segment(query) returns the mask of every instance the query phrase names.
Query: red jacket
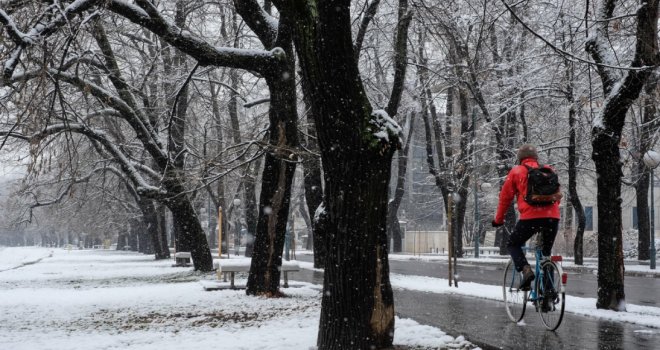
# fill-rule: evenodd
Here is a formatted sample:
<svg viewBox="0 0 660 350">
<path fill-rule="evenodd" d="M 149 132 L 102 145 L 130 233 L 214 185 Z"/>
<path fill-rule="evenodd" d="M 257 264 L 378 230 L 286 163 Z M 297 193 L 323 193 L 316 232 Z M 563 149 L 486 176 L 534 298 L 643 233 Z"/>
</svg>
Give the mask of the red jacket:
<svg viewBox="0 0 660 350">
<path fill-rule="evenodd" d="M 500 193 L 498 207 L 494 221 L 498 224 L 503 223 L 505 214 L 515 197 L 517 196 L 517 205 L 521 220 L 535 219 L 540 218 L 560 218 L 559 201 L 546 206 L 533 206 L 529 204 L 524 200 L 527 190 L 527 169 L 524 165 L 534 168 L 540 167 L 536 159 L 530 158 L 524 158 L 521 163 L 523 165 L 518 165 L 511 169 L 506 178 Z"/>
</svg>

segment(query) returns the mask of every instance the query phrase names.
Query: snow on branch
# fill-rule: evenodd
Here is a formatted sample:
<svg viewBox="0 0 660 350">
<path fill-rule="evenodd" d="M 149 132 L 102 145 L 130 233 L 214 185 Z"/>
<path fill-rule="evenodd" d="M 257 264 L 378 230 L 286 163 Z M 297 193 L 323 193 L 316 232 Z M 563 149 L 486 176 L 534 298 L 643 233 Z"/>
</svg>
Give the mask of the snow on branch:
<svg viewBox="0 0 660 350">
<path fill-rule="evenodd" d="M 104 131 L 95 129 L 80 123 L 68 123 L 60 124 L 50 125 L 42 130 L 31 135 L 25 135 L 11 131 L 0 131 L 0 137 L 10 137 L 23 140 L 33 144 L 37 144 L 48 137 L 56 135 L 63 132 L 70 132 L 84 135 L 91 140 L 98 142 L 114 159 L 120 166 L 123 172 L 134 184 L 139 194 L 153 198 L 162 196 L 167 194 L 166 191 L 158 187 L 150 185 L 142 176 L 139 170 L 135 167 L 135 163 L 130 160 L 110 138 Z"/>
<path fill-rule="evenodd" d="M 241 49 L 224 47 L 215 47 L 187 30 L 180 28 L 167 19 L 161 16 L 157 9 L 148 0 L 136 0 L 137 6 L 121 0 L 112 0 L 107 2 L 110 10 L 151 31 L 173 46 L 197 60 L 202 67 L 211 65 L 242 69 L 262 74 L 283 59 L 276 48 L 270 51 L 264 50 Z"/>
<path fill-rule="evenodd" d="M 144 120 L 126 102 L 114 95 L 109 91 L 97 85 L 78 76 L 74 75 L 55 69 L 50 69 L 45 71 L 53 77 L 70 84 L 85 92 L 89 93 L 104 103 L 111 107 L 111 109 L 105 109 L 93 113 L 85 117 L 84 120 L 99 115 L 115 115 L 119 116 L 129 124 L 148 152 L 160 167 L 165 168 L 169 161 L 168 155 L 157 136 Z M 32 79 L 41 76 L 44 72 L 40 70 L 36 70 L 13 75 L 11 82 L 22 81 Z M 115 112 L 110 111 L 114 108 Z"/>
<path fill-rule="evenodd" d="M 599 115 L 593 122 L 593 130 L 597 133 L 612 129 L 616 131 L 623 122 L 626 112 L 639 95 L 647 79 L 652 73 L 651 69 L 628 70 L 621 75 L 615 75 L 599 66 L 598 72 L 603 82 L 603 91 L 605 95 L 604 105 Z M 631 68 L 654 68 L 660 65 L 660 58 L 658 54 L 658 1 L 649 1 L 642 4 L 637 10 L 637 25 L 635 35 L 635 54 L 630 65 Z M 606 60 L 615 54 L 614 49 L 606 46 L 608 38 L 608 23 L 605 19 L 612 17 L 617 2 L 613 0 L 605 0 L 599 9 L 598 16 L 600 20 L 595 34 L 587 42 L 587 50 L 591 53 L 595 60 L 600 59 Z"/>
<path fill-rule="evenodd" d="M 9 36 L 16 44 L 20 46 L 28 44 L 32 44 L 32 39 L 24 33 L 19 30 L 16 24 L 10 16 L 2 9 L 0 9 L 0 21 L 5 27 L 7 31 Z"/>
<path fill-rule="evenodd" d="M 535 31 L 525 22 L 519 17 L 509 4 L 506 3 L 506 0 L 500 0 L 511 14 L 526 30 L 546 44 L 551 49 L 561 55 L 566 59 L 572 62 L 579 62 L 593 65 L 604 71 L 618 72 L 619 71 L 643 71 L 653 69 L 653 66 L 628 67 L 619 65 L 608 55 L 604 55 L 598 59 L 594 58 L 594 62 L 575 55 L 558 47 L 553 44 L 540 34 Z M 589 46 L 596 43 L 601 47 L 597 49 L 600 53 L 607 52 L 600 49 L 604 47 L 597 37 L 591 37 L 587 42 L 587 51 L 591 53 Z M 605 23 L 605 29 L 607 26 L 607 21 L 597 20 L 597 22 Z"/>
<path fill-rule="evenodd" d="M 585 46 L 585 50 L 590 54 L 596 63 L 603 64 L 597 67 L 598 72 L 602 80 L 604 89 L 606 93 L 612 90 L 616 80 L 620 78 L 616 71 L 609 69 L 604 65 L 610 65 L 614 63 L 614 56 L 609 47 L 609 22 L 604 20 L 613 16 L 615 5 L 614 0 L 606 0 L 601 3 L 597 11 L 597 24 L 595 32 L 587 40 Z"/>
<path fill-rule="evenodd" d="M 24 33 L 20 31 L 15 23 L 11 18 L 4 10 L 0 9 L 0 21 L 8 31 L 9 35 L 17 45 L 10 56 L 9 60 L 4 65 L 3 75 L 5 79 L 11 78 L 12 74 L 20 59 L 20 55 L 24 48 L 33 45 L 56 32 L 59 28 L 67 23 L 73 16 L 82 12 L 101 2 L 100 0 L 77 0 L 62 9 L 51 7 L 50 9 L 53 13 L 52 19 L 47 23 L 38 22 L 28 31 Z M 97 15 L 96 11 L 93 15 Z"/>
<path fill-rule="evenodd" d="M 40 201 L 37 197 L 33 192 L 28 192 L 25 194 L 31 194 L 35 199 L 35 203 L 31 204 L 29 208 L 31 210 L 40 207 L 48 206 L 60 203 L 68 193 L 70 193 L 71 188 L 76 184 L 88 182 L 96 173 L 108 171 L 116 175 L 121 178 L 123 177 L 121 173 L 115 168 L 105 166 L 96 168 L 89 172 L 86 176 L 78 178 L 68 179 L 64 179 L 59 182 L 67 182 L 64 189 L 53 199 L 46 201 Z"/>
<path fill-rule="evenodd" d="M 256 0 L 234 0 L 234 4 L 237 11 L 248 25 L 257 35 L 263 44 L 268 47 L 273 47 L 277 39 L 279 22 L 275 18 L 266 12 Z"/>
<path fill-rule="evenodd" d="M 358 61 L 360 53 L 367 30 L 370 23 L 376 14 L 381 0 L 372 0 L 367 6 L 366 10 L 364 12 L 356 38 L 354 44 L 355 60 Z"/>
</svg>

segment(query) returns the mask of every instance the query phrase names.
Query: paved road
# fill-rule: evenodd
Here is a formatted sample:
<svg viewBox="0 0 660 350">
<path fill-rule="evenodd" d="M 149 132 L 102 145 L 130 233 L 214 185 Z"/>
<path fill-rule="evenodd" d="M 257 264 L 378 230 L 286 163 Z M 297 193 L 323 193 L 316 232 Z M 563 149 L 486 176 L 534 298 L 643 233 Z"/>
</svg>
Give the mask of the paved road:
<svg viewBox="0 0 660 350">
<path fill-rule="evenodd" d="M 633 304 L 660 307 L 660 278 L 625 276 L 625 283 L 626 303 Z M 390 260 L 390 269 L 392 273 L 443 278 L 448 278 L 447 262 L 435 261 L 431 262 Z M 459 261 L 458 266 L 459 281 L 466 281 L 500 286 L 503 274 L 503 266 L 489 264 L 485 265 L 463 264 Z M 567 294 L 574 296 L 597 298 L 597 276 L 590 272 L 579 272 L 567 271 L 569 275 L 567 286 Z M 312 261 L 312 256 L 300 254 L 297 258 L 303 261 Z"/>
<path fill-rule="evenodd" d="M 603 350 L 616 349 L 635 350 L 660 348 L 660 330 L 623 323 L 605 321 L 594 318 L 582 317 L 566 313 L 561 326 L 556 332 L 545 331 L 537 312 L 529 310 L 525 317 L 526 326 L 519 326 L 508 319 L 502 303 L 498 302 L 452 295 L 437 294 L 402 290 L 395 290 L 395 307 L 399 316 L 414 319 L 421 323 L 435 326 L 454 336 L 462 334 L 469 340 L 486 349 L 596 349 Z"/>
<path fill-rule="evenodd" d="M 608 321 L 566 313 L 563 323 L 556 332 L 549 332 L 545 330 L 536 312 L 528 309 L 524 326 L 516 325 L 509 320 L 501 302 L 480 299 L 457 295 L 439 294 L 395 289 L 395 309 L 400 317 L 411 318 L 421 323 L 435 326 L 454 336 L 463 335 L 469 340 L 485 349 L 596 349 L 600 350 L 621 349 L 625 350 L 660 349 L 660 330 L 631 324 Z M 464 280 L 482 281 L 501 274 L 497 267 L 489 266 L 484 269 L 470 269 L 466 266 L 461 274 Z M 404 274 L 414 267 L 409 264 L 426 266 L 433 271 L 425 274 L 442 278 L 441 272 L 435 275 L 435 270 L 442 269 L 442 263 L 428 263 L 392 261 L 392 271 Z M 294 279 L 322 284 L 323 272 L 303 270 L 295 274 Z M 417 267 L 412 270 L 416 275 L 425 275 Z M 498 283 L 497 278 L 493 277 L 493 284 Z M 305 257 L 298 257 L 302 260 L 309 260 Z"/>
</svg>

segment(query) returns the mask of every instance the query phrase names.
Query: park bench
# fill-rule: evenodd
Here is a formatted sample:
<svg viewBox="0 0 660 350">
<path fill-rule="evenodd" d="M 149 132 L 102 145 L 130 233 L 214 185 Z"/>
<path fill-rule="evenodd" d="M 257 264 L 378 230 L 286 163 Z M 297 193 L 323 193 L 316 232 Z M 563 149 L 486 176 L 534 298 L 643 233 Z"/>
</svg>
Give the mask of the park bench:
<svg viewBox="0 0 660 350">
<path fill-rule="evenodd" d="M 175 260 L 175 265 L 173 265 L 179 267 L 181 266 L 186 267 L 190 265 L 191 259 L 191 253 L 189 252 L 177 252 L 174 254 Z"/>
<path fill-rule="evenodd" d="M 214 260 L 214 267 L 226 277 L 228 273 L 230 277 L 230 288 L 235 289 L 234 278 L 236 272 L 249 272 L 251 262 L 250 259 L 223 259 L 221 260 Z M 300 267 L 297 261 L 283 261 L 279 269 L 282 273 L 284 280 L 283 287 L 288 289 L 288 273 L 291 272 L 299 271 Z"/>
<path fill-rule="evenodd" d="M 479 247 L 479 253 L 483 255 L 484 254 L 499 254 L 501 248 L 497 247 L 489 247 L 485 246 L 483 247 Z M 463 251 L 465 255 L 466 254 L 474 255 L 474 252 L 475 248 L 473 247 L 463 247 Z"/>
</svg>

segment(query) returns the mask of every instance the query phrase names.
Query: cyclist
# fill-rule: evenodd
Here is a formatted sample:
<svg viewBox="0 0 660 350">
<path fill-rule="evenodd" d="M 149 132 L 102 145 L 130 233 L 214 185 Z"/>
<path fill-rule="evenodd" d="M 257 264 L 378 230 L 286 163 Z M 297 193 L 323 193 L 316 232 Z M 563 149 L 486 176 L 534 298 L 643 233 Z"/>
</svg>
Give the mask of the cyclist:
<svg viewBox="0 0 660 350">
<path fill-rule="evenodd" d="M 525 242 L 538 232 L 542 235 L 542 251 L 544 256 L 550 256 L 552 247 L 557 233 L 560 215 L 559 204 L 561 197 L 561 191 L 552 198 L 553 203 L 545 205 L 531 205 L 525 199 L 528 187 L 528 168 L 539 168 L 537 148 L 530 144 L 524 144 L 517 150 L 517 159 L 518 165 L 512 168 L 508 174 L 500 191 L 498 207 L 491 226 L 496 227 L 503 226 L 505 214 L 515 197 L 517 197 L 517 208 L 520 216 L 513 232 L 508 239 L 507 246 L 517 271 L 523 274 L 519 290 L 529 290 L 535 275 L 528 262 L 522 249 Z"/>
</svg>

